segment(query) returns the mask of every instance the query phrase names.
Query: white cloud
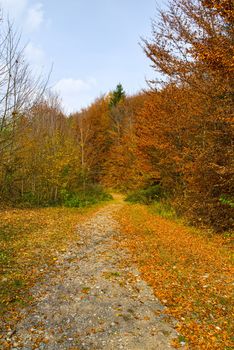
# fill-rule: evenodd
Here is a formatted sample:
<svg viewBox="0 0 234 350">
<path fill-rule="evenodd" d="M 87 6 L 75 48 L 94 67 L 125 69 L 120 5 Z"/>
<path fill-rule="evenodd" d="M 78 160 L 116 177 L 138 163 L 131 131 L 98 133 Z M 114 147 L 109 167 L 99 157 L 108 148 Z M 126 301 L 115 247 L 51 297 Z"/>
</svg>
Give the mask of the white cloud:
<svg viewBox="0 0 234 350">
<path fill-rule="evenodd" d="M 26 9 L 27 7 L 28 1 L 26 0 L 0 0 L 0 9 L 1 7 L 5 15 L 10 15 L 10 18 L 17 19 L 21 16 Z"/>
<path fill-rule="evenodd" d="M 44 14 L 43 7 L 42 3 L 36 3 L 34 6 L 27 9 L 27 13 L 26 17 L 25 26 L 26 30 L 31 31 L 38 29 L 43 22 L 44 20 Z"/>
<path fill-rule="evenodd" d="M 55 88 L 56 89 L 59 91 L 63 92 L 65 91 L 70 94 L 74 94 L 78 93 L 82 91 L 88 90 L 95 84 L 95 80 L 93 79 L 83 80 L 79 79 L 65 78 L 66 79 L 62 79 L 56 83 Z"/>
<path fill-rule="evenodd" d="M 23 28 L 28 32 L 32 32 L 38 29 L 45 20 L 44 15 L 43 5 L 40 1 L 30 6 L 29 1 L 27 0 L 0 0 L 0 7 L 3 11 L 4 17 L 9 15 L 10 19 L 15 21 L 18 24 L 22 25 L 22 21 L 24 23 Z"/>
<path fill-rule="evenodd" d="M 24 52 L 27 60 L 31 65 L 33 69 L 36 73 L 40 73 L 43 69 L 43 68 L 46 63 L 46 55 L 42 48 L 38 46 L 37 46 L 31 42 L 29 42 L 29 43 L 25 48 Z"/>
<path fill-rule="evenodd" d="M 54 85 L 53 90 L 60 95 L 63 101 L 63 104 L 66 112 L 70 113 L 78 110 L 83 107 L 87 106 L 93 99 L 93 90 L 97 84 L 95 79 L 91 78 L 85 80 L 69 78 L 64 78 L 59 81 Z"/>
</svg>

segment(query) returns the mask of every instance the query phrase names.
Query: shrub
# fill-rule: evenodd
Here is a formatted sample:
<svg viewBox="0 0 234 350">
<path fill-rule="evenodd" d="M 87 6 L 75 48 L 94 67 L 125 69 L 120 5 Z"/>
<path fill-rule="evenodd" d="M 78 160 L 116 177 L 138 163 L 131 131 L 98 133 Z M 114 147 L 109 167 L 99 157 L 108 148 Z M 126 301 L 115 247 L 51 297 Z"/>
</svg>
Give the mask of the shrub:
<svg viewBox="0 0 234 350">
<path fill-rule="evenodd" d="M 167 219 L 169 219 L 174 220 L 178 218 L 178 215 L 175 210 L 170 203 L 171 202 L 165 201 L 161 201 L 159 202 L 154 202 L 152 206 L 151 207 L 151 211 L 156 214 Z"/>
<path fill-rule="evenodd" d="M 100 202 L 110 200 L 114 198 L 108 193 L 103 190 L 101 186 L 94 186 L 87 187 L 89 188 L 85 191 L 79 191 L 70 193 L 66 191 L 63 190 L 62 194 L 61 192 L 62 198 L 62 203 L 67 207 L 76 207 L 80 208 L 96 204 Z"/>
<path fill-rule="evenodd" d="M 165 196 L 162 189 L 160 185 L 153 185 L 155 186 L 151 186 L 145 189 L 142 189 L 131 193 L 126 197 L 125 201 L 128 201 L 132 203 L 137 203 L 146 204 L 148 205 L 161 199 Z"/>
</svg>

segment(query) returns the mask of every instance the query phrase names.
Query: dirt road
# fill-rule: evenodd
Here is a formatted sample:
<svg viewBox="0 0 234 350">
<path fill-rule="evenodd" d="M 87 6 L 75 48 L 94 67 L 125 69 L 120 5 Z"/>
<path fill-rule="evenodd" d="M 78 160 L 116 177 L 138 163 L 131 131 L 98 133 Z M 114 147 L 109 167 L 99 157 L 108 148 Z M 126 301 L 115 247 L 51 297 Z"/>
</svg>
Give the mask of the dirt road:
<svg viewBox="0 0 234 350">
<path fill-rule="evenodd" d="M 168 324 L 164 319 L 163 312 L 163 307 L 153 294 L 152 289 L 142 280 L 136 267 L 127 265 L 129 253 L 119 248 L 118 243 L 121 236 L 118 225 L 113 216 L 124 204 L 114 203 L 102 208 L 89 220 L 77 227 L 77 239 L 63 255 L 59 256 L 56 265 L 56 269 L 46 276 L 43 282 L 35 286 L 32 292 L 36 303 L 28 310 L 24 310 L 24 316 L 22 320 L 16 327 L 14 334 L 8 335 L 11 345 L 11 349 L 39 349 L 60 350 L 58 349 L 83 350 L 93 349 L 157 350 L 172 349 L 170 342 L 172 338 L 177 336 L 172 324 Z"/>
</svg>

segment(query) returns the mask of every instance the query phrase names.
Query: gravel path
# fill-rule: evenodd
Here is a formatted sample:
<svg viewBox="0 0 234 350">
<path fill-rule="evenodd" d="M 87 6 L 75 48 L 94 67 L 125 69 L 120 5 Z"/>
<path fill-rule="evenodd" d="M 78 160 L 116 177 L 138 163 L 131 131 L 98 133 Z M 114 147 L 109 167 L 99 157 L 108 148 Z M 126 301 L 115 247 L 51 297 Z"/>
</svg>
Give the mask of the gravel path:
<svg viewBox="0 0 234 350">
<path fill-rule="evenodd" d="M 171 338 L 178 336 L 172 325 L 167 323 L 163 318 L 163 306 L 154 296 L 150 287 L 141 279 L 138 271 L 135 267 L 127 266 L 128 252 L 120 250 L 118 246 L 118 224 L 113 218 L 113 214 L 120 208 L 122 204 L 110 204 L 95 214 L 93 218 L 77 227 L 79 239 L 66 253 L 59 257 L 56 267 L 56 271 L 51 272 L 42 283 L 34 288 L 33 292 L 36 303 L 30 311 L 26 310 L 23 320 L 17 325 L 14 335 L 11 335 L 11 349 L 21 349 L 25 350 L 38 349 L 58 350 L 62 349 L 79 350 L 97 349 L 116 350 L 120 349 L 129 350 L 150 350 L 173 349 L 170 345 Z"/>
</svg>

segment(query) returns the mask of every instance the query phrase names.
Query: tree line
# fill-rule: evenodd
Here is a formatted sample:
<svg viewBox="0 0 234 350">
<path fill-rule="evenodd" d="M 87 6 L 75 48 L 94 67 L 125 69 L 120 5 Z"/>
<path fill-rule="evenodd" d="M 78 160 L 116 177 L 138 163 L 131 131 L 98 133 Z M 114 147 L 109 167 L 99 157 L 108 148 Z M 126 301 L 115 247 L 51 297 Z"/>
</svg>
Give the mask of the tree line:
<svg viewBox="0 0 234 350">
<path fill-rule="evenodd" d="M 0 47 L 1 110 L 0 123 L 0 196 L 2 202 L 29 203 L 40 205 L 63 203 L 64 198 L 79 191 L 86 191 L 95 184 L 124 191 L 136 191 L 143 188 L 149 188 L 155 185 L 160 186 L 162 197 L 170 202 L 178 213 L 185 216 L 194 223 L 203 223 L 213 227 L 218 231 L 224 231 L 233 227 L 233 161 L 234 59 L 234 19 L 233 2 L 229 0 L 172 0 L 166 10 L 159 10 L 158 18 L 152 21 L 152 38 L 141 40 L 142 47 L 153 69 L 154 75 L 148 82 L 148 89 L 133 96 L 127 96 L 121 84 L 117 85 L 116 89 L 97 99 L 88 107 L 69 116 L 64 115 L 58 98 L 45 93 L 41 80 L 33 81 L 30 77 L 29 68 L 23 59 L 23 53 L 18 50 L 17 41 L 10 25 L 1 38 Z"/>
</svg>

